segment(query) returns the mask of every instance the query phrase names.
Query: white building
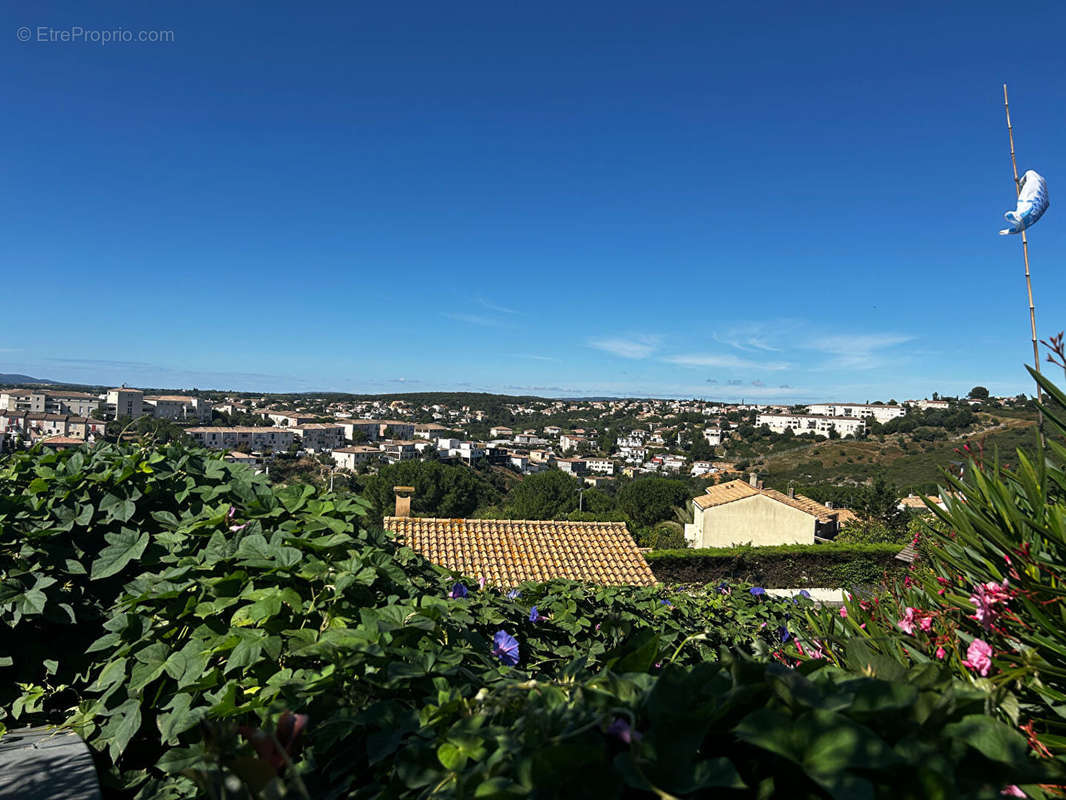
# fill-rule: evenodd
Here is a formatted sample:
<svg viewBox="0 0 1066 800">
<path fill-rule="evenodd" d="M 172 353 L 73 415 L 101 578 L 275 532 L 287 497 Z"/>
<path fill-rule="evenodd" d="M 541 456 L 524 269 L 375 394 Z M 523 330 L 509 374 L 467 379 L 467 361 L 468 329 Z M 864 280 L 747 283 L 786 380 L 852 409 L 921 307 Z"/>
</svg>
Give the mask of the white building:
<svg viewBox="0 0 1066 800">
<path fill-rule="evenodd" d="M 195 420 L 199 422 L 209 422 L 212 418 L 212 403 L 205 399 L 193 396 L 171 395 L 143 396 L 143 410 L 151 414 L 154 418 L 169 420 Z"/>
<path fill-rule="evenodd" d="M 274 427 L 238 426 L 231 427 L 212 426 L 187 428 L 186 433 L 200 445 L 213 449 L 233 450 L 241 446 L 252 452 L 277 452 L 286 450 L 293 444 L 294 434 L 292 430 Z"/>
<path fill-rule="evenodd" d="M 585 459 L 588 470 L 592 473 L 611 476 L 615 474 L 615 462 L 611 459 L 607 458 L 589 457 Z"/>
<path fill-rule="evenodd" d="M 143 416 L 143 394 L 140 390 L 124 387 L 109 389 L 106 395 L 106 402 L 108 410 L 115 418 L 122 417 L 137 418 Z"/>
<path fill-rule="evenodd" d="M 934 409 L 939 410 L 946 410 L 951 406 L 946 400 L 928 400 L 924 399 L 914 403 L 918 408 L 922 410 Z"/>
<path fill-rule="evenodd" d="M 882 424 L 905 415 L 906 407 L 896 405 L 854 404 L 814 404 L 807 407 L 811 415 L 860 418 L 865 419 L 872 418 Z"/>
<path fill-rule="evenodd" d="M 560 436 L 559 445 L 562 452 L 571 452 L 579 448 L 583 443 L 587 442 L 586 437 L 574 434 L 564 434 Z"/>
<path fill-rule="evenodd" d="M 92 416 L 98 411 L 101 404 L 100 397 L 85 392 L 24 389 L 11 388 L 0 391 L 0 411 L 18 411 L 36 413 L 67 414 L 86 417 Z"/>
<path fill-rule="evenodd" d="M 795 435 L 811 433 L 827 439 L 833 429 L 843 438 L 848 435 L 858 436 L 865 431 L 865 420 L 856 418 L 807 414 L 803 415 L 779 414 L 757 414 L 756 426 L 767 425 L 771 431 L 780 434 L 791 429 Z"/>
<path fill-rule="evenodd" d="M 555 467 L 564 472 L 571 475 L 583 475 L 586 471 L 586 463 L 585 459 L 579 458 L 561 458 L 555 460 Z"/>
<path fill-rule="evenodd" d="M 413 460 L 417 458 L 419 454 L 416 448 L 416 442 L 413 440 L 389 440 L 378 443 L 380 450 L 384 457 L 390 464 L 406 460 Z"/>
<path fill-rule="evenodd" d="M 703 431 L 703 435 L 708 444 L 713 447 L 719 446 L 722 441 L 722 430 L 719 428 L 708 428 Z"/>
<path fill-rule="evenodd" d="M 358 432 L 360 440 L 371 442 L 376 442 L 380 437 L 381 422 L 377 420 L 363 419 L 341 419 L 336 421 L 337 425 L 341 426 L 345 440 L 354 441 Z"/>
<path fill-rule="evenodd" d="M 357 445 L 334 449 L 331 453 L 332 458 L 339 468 L 353 470 L 359 465 L 379 460 L 382 456 L 382 451 L 377 447 L 366 445 Z"/>
<path fill-rule="evenodd" d="M 344 444 L 345 439 L 343 425 L 334 423 L 310 423 L 291 427 L 293 434 L 297 437 L 303 449 L 317 452 L 339 448 Z"/>
</svg>

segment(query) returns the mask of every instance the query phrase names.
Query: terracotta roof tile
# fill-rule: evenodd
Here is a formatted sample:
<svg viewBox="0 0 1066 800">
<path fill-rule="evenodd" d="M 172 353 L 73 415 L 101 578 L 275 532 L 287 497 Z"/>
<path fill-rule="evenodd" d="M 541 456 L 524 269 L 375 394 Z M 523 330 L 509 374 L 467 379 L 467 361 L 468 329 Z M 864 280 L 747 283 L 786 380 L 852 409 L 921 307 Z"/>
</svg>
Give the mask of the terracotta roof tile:
<svg viewBox="0 0 1066 800">
<path fill-rule="evenodd" d="M 519 520 L 443 519 L 406 517 L 386 517 L 383 524 L 404 543 L 437 565 L 472 577 L 483 576 L 490 584 L 513 587 L 525 581 L 539 582 L 560 578 L 606 585 L 651 585 L 657 581 L 623 523 Z"/>
<path fill-rule="evenodd" d="M 802 495 L 789 496 L 773 489 L 756 488 L 742 480 L 734 480 L 725 483 L 707 486 L 707 493 L 694 499 L 694 503 L 702 510 L 757 495 L 765 496 L 814 516 L 824 523 L 835 519 L 839 522 L 854 521 L 857 517 L 851 510 L 842 508 L 833 509 Z"/>
</svg>

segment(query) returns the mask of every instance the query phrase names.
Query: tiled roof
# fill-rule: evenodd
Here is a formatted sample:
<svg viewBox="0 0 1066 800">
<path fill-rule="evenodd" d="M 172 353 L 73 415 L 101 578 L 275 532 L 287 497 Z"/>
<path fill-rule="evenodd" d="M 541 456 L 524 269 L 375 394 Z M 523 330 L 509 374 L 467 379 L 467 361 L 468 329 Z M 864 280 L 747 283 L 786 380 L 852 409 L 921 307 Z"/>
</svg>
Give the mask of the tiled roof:
<svg viewBox="0 0 1066 800">
<path fill-rule="evenodd" d="M 708 486 L 706 494 L 694 499 L 696 505 L 703 509 L 754 496 L 760 493 L 758 489 L 741 480 L 735 480 L 724 483 Z"/>
<path fill-rule="evenodd" d="M 560 578 L 604 585 L 651 585 L 657 581 L 623 523 L 518 520 L 441 519 L 407 517 L 386 517 L 383 526 L 395 533 L 401 541 L 437 565 L 473 577 L 483 576 L 491 584 L 514 587 L 525 581 L 543 581 Z"/>
<path fill-rule="evenodd" d="M 789 496 L 776 490 L 757 488 L 742 480 L 735 480 L 724 483 L 708 486 L 706 494 L 694 499 L 695 504 L 702 510 L 757 495 L 762 495 L 809 514 L 824 522 L 832 521 L 834 517 L 840 522 L 853 521 L 857 518 L 849 509 L 831 509 L 820 503 L 802 495 Z"/>
</svg>

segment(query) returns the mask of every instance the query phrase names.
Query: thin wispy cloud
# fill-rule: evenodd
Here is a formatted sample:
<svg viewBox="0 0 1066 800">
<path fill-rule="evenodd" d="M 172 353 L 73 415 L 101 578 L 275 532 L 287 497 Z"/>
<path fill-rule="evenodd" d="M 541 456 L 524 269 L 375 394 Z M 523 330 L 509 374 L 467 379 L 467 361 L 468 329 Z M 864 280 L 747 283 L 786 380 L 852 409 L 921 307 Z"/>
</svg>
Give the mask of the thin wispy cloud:
<svg viewBox="0 0 1066 800">
<path fill-rule="evenodd" d="M 637 335 L 624 337 L 604 337 L 592 339 L 587 342 L 588 346 L 619 357 L 630 359 L 642 359 L 647 358 L 657 351 L 661 337 L 653 335 Z"/>
<path fill-rule="evenodd" d="M 714 340 L 743 351 L 753 352 L 758 351 L 779 352 L 784 349 L 777 341 L 787 330 L 793 328 L 794 324 L 788 321 L 778 321 L 773 323 L 748 323 L 736 325 L 721 331 L 716 331 L 713 335 Z"/>
<path fill-rule="evenodd" d="M 788 369 L 790 365 L 786 362 L 780 361 L 757 361 L 740 357 L 730 354 L 680 354 L 664 357 L 662 361 L 672 364 L 691 367 L 733 369 L 744 369 L 778 371 Z"/>
<path fill-rule="evenodd" d="M 511 355 L 516 358 L 521 358 L 542 361 L 558 361 L 558 358 L 542 355 L 534 354 L 519 353 Z"/>
<path fill-rule="evenodd" d="M 488 316 L 483 315 L 454 312 L 446 312 L 441 315 L 452 320 L 485 327 L 503 327 L 503 323 L 499 320 Z"/>
<path fill-rule="evenodd" d="M 904 334 L 887 332 L 883 333 L 844 334 L 816 337 L 805 346 L 832 357 L 819 369 L 871 369 L 884 367 L 898 360 L 902 354 L 885 353 L 898 346 L 913 341 L 916 337 Z"/>
<path fill-rule="evenodd" d="M 501 305 L 480 297 L 475 299 L 477 303 L 486 309 L 494 312 L 512 315 L 517 315 L 523 313 L 518 310 Z"/>
</svg>

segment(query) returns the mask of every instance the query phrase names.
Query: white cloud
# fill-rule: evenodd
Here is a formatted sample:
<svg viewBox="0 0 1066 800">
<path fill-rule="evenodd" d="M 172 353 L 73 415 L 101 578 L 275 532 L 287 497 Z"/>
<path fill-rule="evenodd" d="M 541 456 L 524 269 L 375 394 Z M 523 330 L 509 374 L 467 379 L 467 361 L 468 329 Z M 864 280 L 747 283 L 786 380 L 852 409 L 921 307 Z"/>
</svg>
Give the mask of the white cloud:
<svg viewBox="0 0 1066 800">
<path fill-rule="evenodd" d="M 838 334 L 813 338 L 805 346 L 833 357 L 820 369 L 869 369 L 885 367 L 894 362 L 898 358 L 890 358 L 880 352 L 914 340 L 912 335 L 893 333 L 872 333 L 868 334 Z"/>
<path fill-rule="evenodd" d="M 664 357 L 663 361 L 682 366 L 720 368 L 753 369 L 777 371 L 790 368 L 788 363 L 777 361 L 763 362 L 742 358 L 729 354 L 679 354 L 671 356 Z"/>
<path fill-rule="evenodd" d="M 646 358 L 653 354 L 658 348 L 660 337 L 651 335 L 639 335 L 626 337 L 606 337 L 589 340 L 587 346 L 621 357 L 631 359 L 641 359 Z"/>
<path fill-rule="evenodd" d="M 449 313 L 442 314 L 445 317 L 452 320 L 485 327 L 501 327 L 502 323 L 496 319 L 482 315 L 462 313 Z"/>
</svg>

